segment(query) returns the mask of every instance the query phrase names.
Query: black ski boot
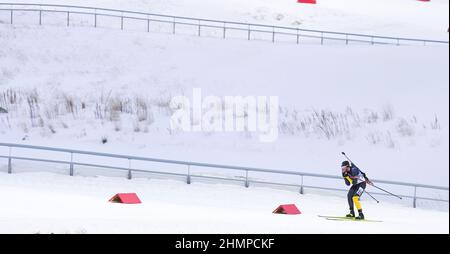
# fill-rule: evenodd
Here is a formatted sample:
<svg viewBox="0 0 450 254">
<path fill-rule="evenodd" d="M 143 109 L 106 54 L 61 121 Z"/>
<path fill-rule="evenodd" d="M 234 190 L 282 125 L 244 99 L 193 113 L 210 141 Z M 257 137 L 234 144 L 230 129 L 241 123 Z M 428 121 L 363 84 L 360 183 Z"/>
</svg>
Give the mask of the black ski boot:
<svg viewBox="0 0 450 254">
<path fill-rule="evenodd" d="M 359 216 L 354 219 L 359 220 L 364 220 L 365 218 L 363 213 L 362 210 L 358 210 Z"/>
<path fill-rule="evenodd" d="M 352 210 L 350 210 L 350 213 L 345 216 L 348 218 L 355 218 L 355 212 Z"/>
</svg>

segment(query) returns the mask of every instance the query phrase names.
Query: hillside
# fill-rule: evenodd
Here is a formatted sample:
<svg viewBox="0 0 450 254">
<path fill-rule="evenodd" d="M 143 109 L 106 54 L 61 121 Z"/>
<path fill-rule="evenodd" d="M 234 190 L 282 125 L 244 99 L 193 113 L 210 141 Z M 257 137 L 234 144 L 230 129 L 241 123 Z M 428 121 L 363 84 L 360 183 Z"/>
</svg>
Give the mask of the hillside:
<svg viewBox="0 0 450 254">
<path fill-rule="evenodd" d="M 441 39 L 448 40 L 449 0 L 433 0 L 429 2 L 424 2 L 413 0 L 320 0 L 317 5 L 298 4 L 296 0 L 248 0 L 244 1 L 234 0 L 120 0 L 113 1 L 104 0 L 10 0 L 10 2 L 31 3 L 47 3 L 78 5 L 112 8 L 182 16 L 256 23 L 289 26 L 304 28 L 359 33 L 365 33 L 385 35 Z"/>
<path fill-rule="evenodd" d="M 44 15 L 44 24 L 39 27 L 36 13 L 15 12 L 14 25 L 9 24 L 10 12 L 0 10 L 0 142 L 47 146 L 148 157 L 336 175 L 341 175 L 342 150 L 371 178 L 434 185 L 449 186 L 449 45 L 384 45 L 329 43 L 276 43 L 238 38 L 223 39 L 134 29 L 131 21 L 122 32 L 116 20 L 99 20 L 101 25 L 94 29 L 91 19 L 67 26 L 65 14 Z M 252 186 L 248 189 L 228 183 L 195 182 L 190 185 L 171 179 L 142 176 L 129 181 L 119 173 L 77 170 L 74 178 L 63 175 L 68 170 L 55 165 L 13 161 L 13 174 L 7 174 L 6 159 L 0 162 L 0 192 L 5 193 L 7 206 L 0 210 L 0 233 L 341 233 L 356 232 L 347 222 L 329 222 L 316 215 L 341 215 L 347 213 L 346 194 L 308 190 L 305 195 L 299 195 L 297 190 Z M 96 0 L 32 1 L 24 0 L 19 2 L 70 4 L 123 9 L 186 16 L 358 33 L 413 37 L 448 41 L 448 1 L 436 0 L 426 3 L 413 0 L 320 0 L 318 5 L 301 5 L 292 0 L 148 0 L 114 1 Z M 175 97 L 185 96 L 192 105 L 188 119 L 193 126 L 211 123 L 207 115 L 195 114 L 196 110 L 209 112 L 206 103 L 195 109 L 199 88 L 203 97 L 212 96 L 220 102 L 213 105 L 224 112 L 231 107 L 224 102 L 228 96 L 275 97 L 280 102 L 271 108 L 268 102 L 260 103 L 276 115 L 270 118 L 270 130 L 262 128 L 252 131 L 248 124 L 243 131 L 214 131 L 210 129 L 189 132 L 171 128 L 171 118 L 181 107 L 172 101 Z M 448 203 L 422 201 L 417 209 L 411 208 L 411 200 L 398 201 L 384 196 L 380 205 L 365 196 L 363 202 L 368 218 L 385 221 L 358 228 L 363 233 L 448 233 Z M 138 192 L 144 203 L 138 206 L 123 206 L 106 202 L 117 192 Z M 282 203 L 295 203 L 304 214 L 292 217 L 273 215 L 272 210 Z M 250 175 L 253 180 L 280 181 L 299 185 L 300 178 L 274 176 Z M 345 188 L 344 182 L 318 179 L 306 179 L 305 184 Z M 246 106 L 230 112 L 233 119 L 248 121 L 255 117 Z M 54 154 L 13 149 L 14 155 L 58 159 Z M 235 172 L 192 168 L 202 174 L 239 177 Z M 388 189 L 402 195 L 413 195 L 414 188 L 392 188 Z M 448 191 L 430 191 L 427 196 L 448 199 Z M 269 142 L 262 142 L 261 136 L 271 131 L 277 136 Z M 177 170 L 171 166 L 155 165 L 155 170 Z M 0 156 L 11 152 L 3 145 Z M 99 159 L 101 163 L 117 164 L 112 160 Z"/>
</svg>

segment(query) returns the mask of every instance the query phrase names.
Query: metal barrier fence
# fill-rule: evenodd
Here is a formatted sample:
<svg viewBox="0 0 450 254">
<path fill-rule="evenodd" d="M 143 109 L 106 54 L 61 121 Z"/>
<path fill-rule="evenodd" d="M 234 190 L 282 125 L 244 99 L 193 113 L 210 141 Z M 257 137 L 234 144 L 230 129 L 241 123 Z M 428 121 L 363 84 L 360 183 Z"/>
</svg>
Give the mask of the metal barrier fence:
<svg viewBox="0 0 450 254">
<path fill-rule="evenodd" d="M 303 194 L 305 188 L 314 189 L 338 191 L 347 191 L 345 190 L 320 186 L 304 185 L 304 177 L 335 179 L 342 181 L 342 177 L 338 176 L 281 170 L 267 169 L 237 166 L 223 165 L 186 161 L 182 161 L 123 155 L 66 149 L 27 145 L 4 143 L 0 143 L 0 147 L 4 147 L 8 148 L 8 155 L 0 155 L 0 158 L 7 159 L 7 168 L 10 175 L 13 171 L 13 160 L 40 162 L 59 164 L 68 166 L 70 176 L 74 176 L 75 166 L 120 170 L 128 172 L 128 179 L 132 179 L 134 172 L 165 175 L 182 177 L 186 179 L 187 184 L 191 184 L 193 178 L 202 178 L 220 180 L 227 180 L 236 181 L 236 179 L 201 175 L 195 175 L 191 173 L 191 167 L 197 166 L 200 167 L 230 170 L 238 170 L 245 173 L 245 179 L 239 180 L 248 188 L 251 183 L 285 186 L 289 186 L 299 188 L 300 193 Z M 413 207 L 417 208 L 417 200 L 424 200 L 448 202 L 450 200 L 417 196 L 417 192 L 418 188 L 449 191 L 448 187 L 435 186 L 429 185 L 410 183 L 380 180 L 373 179 L 372 181 L 378 183 L 401 186 L 405 186 L 414 188 L 414 196 L 399 195 L 404 198 L 411 198 L 413 201 Z M 167 172 L 153 171 L 131 167 L 131 161 L 141 161 L 162 163 L 172 165 L 181 165 L 186 166 L 186 174 Z M 70 154 L 70 160 L 54 160 L 13 155 L 13 148 L 37 150 Z M 249 176 L 249 172 L 258 172 L 267 173 L 273 175 L 282 175 L 297 176 L 299 184 L 289 184 L 273 182 L 250 180 Z M 129 167 L 110 166 L 103 164 L 97 164 L 85 163 L 74 160 L 74 155 L 87 155 L 106 158 L 113 158 L 127 160 Z M 388 195 L 383 193 L 371 193 L 377 195 Z"/>
<path fill-rule="evenodd" d="M 108 17 L 120 19 L 120 29 L 125 30 L 125 20 L 136 20 L 143 23 L 148 33 L 153 23 L 162 23 L 171 25 L 171 33 L 177 33 L 177 26 L 194 27 L 196 31 L 196 36 L 202 36 L 203 29 L 214 29 L 223 39 L 228 38 L 229 31 L 240 31 L 244 33 L 239 36 L 252 41 L 254 34 L 263 34 L 268 35 L 262 40 L 269 40 L 274 43 L 279 41 L 278 38 L 290 38 L 290 41 L 299 44 L 305 39 L 312 40 L 323 45 L 327 41 L 338 41 L 347 44 L 354 43 L 400 45 L 407 45 L 411 43 L 423 45 L 434 44 L 449 45 L 448 41 L 421 39 L 382 36 L 362 34 L 336 32 L 295 28 L 291 27 L 273 26 L 266 25 L 225 21 L 174 16 L 131 11 L 79 6 L 47 4 L 11 3 L 0 3 L 0 11 L 4 11 L 9 12 L 9 22 L 14 25 L 14 14 L 17 12 L 35 12 L 39 14 L 39 25 L 43 25 L 43 13 L 59 13 L 65 15 L 64 21 L 67 26 L 71 26 L 71 17 L 74 15 L 86 15 L 92 18 L 92 27 L 98 27 L 99 17 Z"/>
</svg>

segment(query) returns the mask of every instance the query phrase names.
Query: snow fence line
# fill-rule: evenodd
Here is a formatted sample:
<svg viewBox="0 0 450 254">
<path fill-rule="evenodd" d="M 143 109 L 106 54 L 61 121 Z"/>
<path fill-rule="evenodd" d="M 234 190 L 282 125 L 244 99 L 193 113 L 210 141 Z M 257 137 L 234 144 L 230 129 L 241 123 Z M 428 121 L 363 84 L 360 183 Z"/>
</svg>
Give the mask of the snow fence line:
<svg viewBox="0 0 450 254">
<path fill-rule="evenodd" d="M 299 188 L 301 194 L 304 194 L 304 188 L 337 191 L 345 191 L 347 190 L 326 187 L 322 186 L 304 185 L 304 177 L 310 177 L 342 180 L 340 176 L 309 173 L 285 170 L 268 169 L 247 167 L 241 166 L 224 165 L 186 161 L 173 160 L 134 156 L 105 153 L 67 149 L 39 146 L 5 143 L 0 143 L 0 147 L 8 148 L 8 155 L 0 155 L 0 157 L 8 160 L 8 173 L 12 174 L 13 170 L 12 163 L 13 160 L 51 163 L 69 166 L 69 175 L 74 176 L 75 166 L 88 167 L 116 170 L 128 171 L 127 179 L 132 179 L 134 172 L 172 176 L 176 176 L 186 178 L 187 184 L 191 184 L 192 178 L 200 178 L 216 180 L 221 180 L 238 181 L 243 182 L 247 189 L 251 183 L 294 187 Z M 417 208 L 417 200 L 424 200 L 446 202 L 450 200 L 418 196 L 417 191 L 418 188 L 449 191 L 449 187 L 436 186 L 412 183 L 401 182 L 371 179 L 373 182 L 399 186 L 414 187 L 414 196 L 400 195 L 400 197 L 413 199 L 413 207 Z M 153 162 L 176 165 L 182 165 L 186 166 L 186 174 L 169 172 L 145 170 L 131 167 L 131 161 L 140 161 Z M 191 174 L 191 167 L 198 167 L 234 170 L 245 172 L 245 179 L 239 179 L 198 175 Z M 258 172 L 267 173 L 275 175 L 285 175 L 298 176 L 300 181 L 300 185 L 275 182 L 249 180 L 249 172 Z M 45 151 L 49 152 L 64 153 L 70 156 L 70 160 L 53 160 L 36 157 L 26 157 L 13 154 L 13 148 Z M 82 163 L 84 162 L 74 160 L 74 155 L 87 155 L 99 157 L 122 159 L 127 161 L 129 166 L 127 167 L 111 166 L 103 164 Z M 390 194 L 380 193 L 370 193 L 372 194 L 386 196 Z"/>
<path fill-rule="evenodd" d="M 58 20 L 66 26 L 70 26 L 74 21 L 74 16 L 78 16 L 83 15 L 89 17 L 91 27 L 98 27 L 100 17 L 120 19 L 120 29 L 125 30 L 125 20 L 132 20 L 139 21 L 144 24 L 146 32 L 150 32 L 154 23 L 161 24 L 168 24 L 170 28 L 165 28 L 166 32 L 176 34 L 179 29 L 186 31 L 186 27 L 191 27 L 190 33 L 199 37 L 203 35 L 226 39 L 230 37 L 229 32 L 239 32 L 239 36 L 230 36 L 234 38 L 238 37 L 242 39 L 253 40 L 261 40 L 270 41 L 274 43 L 279 41 L 288 42 L 299 44 L 304 41 L 311 43 L 323 45 L 327 41 L 341 42 L 347 45 L 351 43 L 360 43 L 374 45 L 425 45 L 432 44 L 449 45 L 448 41 L 424 39 L 395 37 L 374 35 L 339 32 L 319 30 L 303 29 L 292 27 L 288 27 L 258 24 L 219 20 L 205 19 L 159 14 L 122 10 L 81 6 L 49 4 L 17 3 L 0 3 L 0 12 L 9 12 L 9 24 L 15 24 L 14 15 L 15 12 L 33 12 L 39 15 L 37 23 L 40 25 L 44 25 L 43 14 L 48 13 L 63 14 Z M 210 29 L 215 30 L 212 34 Z"/>
</svg>

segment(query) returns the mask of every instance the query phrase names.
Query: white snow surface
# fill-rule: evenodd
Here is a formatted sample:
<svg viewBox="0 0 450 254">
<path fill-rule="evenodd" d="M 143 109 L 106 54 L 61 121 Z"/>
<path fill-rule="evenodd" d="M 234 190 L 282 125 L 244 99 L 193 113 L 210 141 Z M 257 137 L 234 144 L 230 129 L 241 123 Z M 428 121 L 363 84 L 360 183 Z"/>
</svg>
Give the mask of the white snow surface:
<svg viewBox="0 0 450 254">
<path fill-rule="evenodd" d="M 433 46 L 301 45 L 232 39 L 228 40 L 136 31 L 120 31 L 116 28 L 65 27 L 61 25 L 36 26 L 29 16 L 18 13 L 15 26 L 7 24 L 9 15 L 0 15 L 0 91 L 4 96 L 10 90 L 25 94 L 38 93 L 42 126 L 31 119 L 26 99 L 8 114 L 0 114 L 0 141 L 172 159 L 290 170 L 336 175 L 340 173 L 341 151 L 345 151 L 372 178 L 449 186 L 449 46 Z M 0 165 L 0 189 L 10 205 L 0 211 L 0 233 L 102 233 L 344 233 L 359 230 L 363 233 L 448 233 L 448 212 L 413 209 L 404 204 L 378 205 L 367 199 L 363 202 L 368 217 L 385 221 L 381 223 L 365 223 L 363 227 L 356 227 L 350 222 L 332 222 L 321 219 L 316 215 L 343 215 L 347 210 L 346 200 L 341 196 L 314 192 L 301 196 L 295 192 L 256 187 L 246 189 L 241 186 L 199 183 L 189 185 L 166 179 L 133 179 L 77 176 L 72 177 L 42 172 L 54 170 L 54 165 L 39 169 L 31 163 L 14 165 L 14 174 L 7 176 L 4 161 Z M 24 1 L 19 2 L 34 2 L 85 5 L 179 15 L 351 32 L 448 40 L 448 1 L 437 0 L 427 3 L 411 0 L 320 0 L 317 6 L 297 4 L 295 0 L 249 0 L 245 1 L 215 0 L 180 0 L 84 1 L 80 0 L 48 1 Z M 281 118 L 282 123 L 298 125 L 293 119 L 293 112 L 307 116 L 316 110 L 366 118 L 375 112 L 378 117 L 376 122 L 355 121 L 344 134 L 328 139 L 318 132 L 281 132 L 277 143 L 261 144 L 253 133 L 175 133 L 168 130 L 167 102 L 174 95 L 191 95 L 193 88 L 201 88 L 205 95 L 279 96 L 285 116 Z M 114 97 L 147 99 L 152 112 L 151 121 L 138 122 L 133 115 L 123 114 L 113 121 L 94 117 L 95 104 L 110 93 Z M 116 192 L 137 192 L 145 203 L 135 206 L 124 206 L 106 202 Z M 303 212 L 300 216 L 282 216 L 270 214 L 281 203 L 296 203 Z M 64 112 L 54 117 L 51 109 L 65 106 L 65 95 L 74 99 L 77 109 L 76 115 Z M 392 112 L 392 119 L 380 121 L 384 112 Z M 448 199 L 448 192 L 432 195 Z M 15 149 L 15 155 L 26 155 L 26 151 Z M 7 148 L 0 148 L 1 155 L 8 154 Z M 412 195 L 410 188 L 401 194 Z M 107 138 L 107 144 L 101 144 L 101 138 Z M 49 159 L 59 159 L 50 154 Z M 27 173 L 15 172 L 26 169 Z M 32 156 L 41 155 L 31 151 Z"/>
<path fill-rule="evenodd" d="M 290 26 L 308 29 L 317 29 L 346 32 L 376 34 L 383 35 L 430 38 L 448 40 L 449 0 L 433 0 L 429 2 L 424 2 L 413 0 L 320 0 L 317 5 L 300 4 L 295 0 L 248 0 L 244 1 L 236 0 L 113 0 L 10 0 L 11 3 L 46 3 L 76 5 L 120 9 L 163 14 L 210 19 L 266 24 L 271 25 Z"/>
<path fill-rule="evenodd" d="M 0 191 L 4 205 L 0 211 L 0 233 L 48 234 L 53 233 L 65 234 L 124 233 L 176 233 L 183 234 L 204 233 L 246 234 L 283 233 L 300 234 L 349 233 L 356 234 L 403 233 L 408 234 L 449 233 L 449 219 L 448 212 L 443 212 L 419 209 L 386 203 L 377 204 L 366 199 L 362 201 L 367 218 L 384 222 L 348 222 L 327 221 L 317 215 L 328 215 L 341 216 L 347 212 L 346 198 L 338 196 L 325 196 L 317 194 L 300 195 L 296 192 L 257 187 L 246 189 L 241 186 L 203 183 L 194 183 L 190 185 L 177 181 L 150 179 L 141 179 L 127 180 L 123 178 L 70 176 L 48 173 L 21 173 L 10 175 L 0 172 Z M 115 204 L 107 202 L 114 194 L 123 192 L 136 192 L 143 203 L 134 205 Z M 280 215 L 271 213 L 281 204 L 296 204 L 301 211 L 302 215 Z"/>
</svg>

